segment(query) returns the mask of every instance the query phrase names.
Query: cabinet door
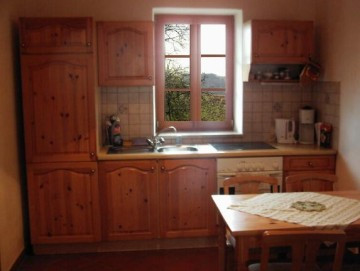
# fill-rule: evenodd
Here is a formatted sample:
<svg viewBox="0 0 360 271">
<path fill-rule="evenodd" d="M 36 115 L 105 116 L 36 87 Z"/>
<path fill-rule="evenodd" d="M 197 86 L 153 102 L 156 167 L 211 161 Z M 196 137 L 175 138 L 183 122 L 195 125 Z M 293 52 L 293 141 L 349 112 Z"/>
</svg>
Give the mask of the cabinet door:
<svg viewBox="0 0 360 271">
<path fill-rule="evenodd" d="M 285 56 L 286 36 L 286 28 L 283 24 L 279 23 L 272 22 L 254 21 L 252 27 L 252 52 L 253 63 L 274 63 Z"/>
<path fill-rule="evenodd" d="M 312 55 L 313 51 L 313 22 L 292 22 L 288 24 L 286 35 L 286 56 L 290 59 L 295 62 L 299 62 L 306 63 Z"/>
<path fill-rule="evenodd" d="M 95 115 L 93 73 L 93 56 L 85 54 L 81 55 L 54 55 L 22 55 L 23 96 L 26 151 L 27 162 L 75 161 L 86 161 L 95 160 Z"/>
<path fill-rule="evenodd" d="M 189 159 L 187 160 L 166 160 L 160 161 L 159 187 L 160 195 L 160 224 L 162 237 L 181 237 L 208 236 L 216 234 L 216 227 L 215 206 L 211 199 L 211 195 L 216 193 L 216 163 L 214 159 Z"/>
<path fill-rule="evenodd" d="M 158 204 L 157 165 L 155 161 L 147 160 L 149 161 L 130 161 L 104 162 L 100 163 L 100 193 L 102 201 L 102 215 L 103 236 L 105 240 L 142 239 L 156 238 L 158 235 Z"/>
<path fill-rule="evenodd" d="M 92 32 L 92 18 L 20 18 L 20 37 L 21 53 L 38 53 L 42 54 L 46 53 L 91 52 L 93 51 Z"/>
<path fill-rule="evenodd" d="M 153 72 L 153 22 L 97 22 L 98 40 L 99 74 L 99 85 L 106 86 L 123 86 L 146 85 L 154 85 Z"/>
<path fill-rule="evenodd" d="M 252 21 L 252 62 L 255 64 L 265 64 L 263 63 L 276 64 L 307 63 L 312 53 L 313 35 L 313 26 L 312 22 L 302 22 L 280 21 Z"/>
<path fill-rule="evenodd" d="M 30 219 L 31 240 L 33 244 L 77 243 L 84 242 L 94 242 L 100 240 L 100 224 L 98 194 L 97 163 L 93 162 L 80 162 L 76 163 L 63 163 L 35 164 L 29 165 L 27 170 Z"/>
</svg>

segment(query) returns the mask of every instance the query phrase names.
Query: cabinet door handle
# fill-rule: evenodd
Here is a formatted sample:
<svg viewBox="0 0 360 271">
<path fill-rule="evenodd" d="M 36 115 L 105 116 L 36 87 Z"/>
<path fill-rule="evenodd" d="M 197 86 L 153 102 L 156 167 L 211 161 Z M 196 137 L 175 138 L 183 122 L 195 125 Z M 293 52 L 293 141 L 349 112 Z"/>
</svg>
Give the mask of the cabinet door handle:
<svg viewBox="0 0 360 271">
<path fill-rule="evenodd" d="M 87 45 L 89 48 L 91 46 L 91 42 L 87 42 L 86 46 Z"/>
<path fill-rule="evenodd" d="M 151 171 L 154 172 L 155 171 L 155 167 L 151 167 Z"/>
<path fill-rule="evenodd" d="M 165 167 L 163 166 L 161 166 L 161 170 L 164 171 L 165 171 Z"/>
<path fill-rule="evenodd" d="M 95 169 L 91 169 L 90 174 L 92 174 L 92 175 L 96 172 Z"/>
<path fill-rule="evenodd" d="M 92 153 L 91 151 L 90 156 L 92 159 L 95 155 L 95 153 L 93 152 Z"/>
<path fill-rule="evenodd" d="M 152 76 L 148 76 L 148 80 L 152 80 Z"/>
<path fill-rule="evenodd" d="M 308 164 L 309 167 L 314 167 L 314 164 L 313 163 L 309 161 Z"/>
</svg>

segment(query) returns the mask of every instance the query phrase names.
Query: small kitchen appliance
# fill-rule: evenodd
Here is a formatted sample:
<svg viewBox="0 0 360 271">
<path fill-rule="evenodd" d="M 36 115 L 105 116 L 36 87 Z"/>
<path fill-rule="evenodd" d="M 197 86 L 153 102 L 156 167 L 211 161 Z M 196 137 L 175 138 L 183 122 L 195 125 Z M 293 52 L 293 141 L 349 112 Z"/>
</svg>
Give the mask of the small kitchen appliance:
<svg viewBox="0 0 360 271">
<path fill-rule="evenodd" d="M 314 122 L 315 110 L 310 107 L 305 107 L 299 110 L 299 143 L 304 144 L 314 144 L 314 135 L 315 129 Z"/>
<path fill-rule="evenodd" d="M 277 142 L 280 143 L 295 143 L 294 135 L 295 133 L 295 121 L 290 119 L 275 119 L 275 123 Z"/>
</svg>

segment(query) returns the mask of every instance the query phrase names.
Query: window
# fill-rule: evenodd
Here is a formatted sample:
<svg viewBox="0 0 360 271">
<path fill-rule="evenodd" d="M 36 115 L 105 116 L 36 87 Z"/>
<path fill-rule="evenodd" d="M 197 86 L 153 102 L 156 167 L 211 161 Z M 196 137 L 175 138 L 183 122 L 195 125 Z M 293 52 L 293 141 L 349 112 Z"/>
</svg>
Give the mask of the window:
<svg viewBox="0 0 360 271">
<path fill-rule="evenodd" d="M 233 88 L 234 26 L 233 16 L 158 15 L 155 17 L 156 25 L 155 33 L 156 39 L 156 112 L 159 129 L 172 125 L 183 131 L 219 131 L 232 130 L 233 116 Z"/>
</svg>

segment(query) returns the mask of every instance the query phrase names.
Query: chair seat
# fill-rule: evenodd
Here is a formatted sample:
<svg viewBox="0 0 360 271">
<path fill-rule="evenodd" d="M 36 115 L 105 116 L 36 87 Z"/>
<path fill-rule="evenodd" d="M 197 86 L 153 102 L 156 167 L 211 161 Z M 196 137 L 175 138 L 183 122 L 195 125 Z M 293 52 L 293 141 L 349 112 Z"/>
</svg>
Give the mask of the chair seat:
<svg viewBox="0 0 360 271">
<path fill-rule="evenodd" d="M 291 269 L 291 263 L 270 263 L 269 262 L 267 271 L 290 271 Z M 248 270 L 251 271 L 260 271 L 260 263 L 256 263 L 248 266 Z M 302 271 L 321 271 L 321 270 L 318 266 L 314 266 L 311 268 L 312 267 L 303 266 Z"/>
</svg>

